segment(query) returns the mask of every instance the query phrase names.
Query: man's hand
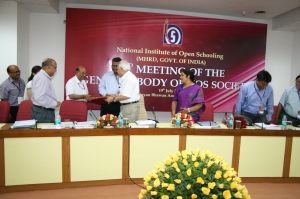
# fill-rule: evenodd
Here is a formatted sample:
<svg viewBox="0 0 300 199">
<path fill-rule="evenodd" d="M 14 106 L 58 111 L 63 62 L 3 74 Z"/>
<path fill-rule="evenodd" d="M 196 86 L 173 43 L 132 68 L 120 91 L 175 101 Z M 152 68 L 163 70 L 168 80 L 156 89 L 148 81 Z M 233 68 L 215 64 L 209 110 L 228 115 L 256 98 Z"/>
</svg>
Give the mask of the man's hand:
<svg viewBox="0 0 300 199">
<path fill-rule="evenodd" d="M 88 101 L 91 101 L 91 95 L 87 94 L 85 96 L 84 94 L 84 98 Z"/>
<path fill-rule="evenodd" d="M 113 98 L 115 97 L 112 96 L 110 96 L 106 98 L 105 101 L 109 103 L 108 104 L 112 102 L 113 102 Z"/>
<path fill-rule="evenodd" d="M 56 107 L 59 107 L 61 104 L 60 100 L 59 102 L 58 100 L 57 103 Z"/>
</svg>

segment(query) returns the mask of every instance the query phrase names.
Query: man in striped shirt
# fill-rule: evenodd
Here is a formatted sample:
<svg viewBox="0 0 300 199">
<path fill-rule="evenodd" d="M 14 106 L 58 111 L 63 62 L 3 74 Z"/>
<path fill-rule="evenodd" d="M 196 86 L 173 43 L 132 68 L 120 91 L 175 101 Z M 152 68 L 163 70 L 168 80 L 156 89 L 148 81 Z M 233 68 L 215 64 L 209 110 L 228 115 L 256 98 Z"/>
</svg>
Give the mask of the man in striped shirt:
<svg viewBox="0 0 300 199">
<path fill-rule="evenodd" d="M 13 65 L 9 65 L 7 68 L 7 72 L 9 76 L 0 86 L 0 96 L 1 100 L 9 102 L 11 107 L 10 108 L 10 117 L 12 123 L 16 120 L 17 112 L 18 114 L 19 105 L 23 99 L 25 87 L 26 85 L 23 79 L 20 78 L 20 74 L 21 72 L 18 67 L 19 66 Z"/>
</svg>

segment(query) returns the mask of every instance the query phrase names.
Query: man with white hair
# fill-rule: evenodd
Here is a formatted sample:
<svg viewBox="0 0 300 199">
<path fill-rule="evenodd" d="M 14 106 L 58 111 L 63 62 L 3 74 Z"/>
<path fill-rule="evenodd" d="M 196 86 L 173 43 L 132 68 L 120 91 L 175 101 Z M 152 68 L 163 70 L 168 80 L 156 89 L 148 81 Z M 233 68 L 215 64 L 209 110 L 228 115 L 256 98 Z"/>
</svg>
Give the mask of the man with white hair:
<svg viewBox="0 0 300 199">
<path fill-rule="evenodd" d="M 136 77 L 131 71 L 130 73 L 130 64 L 126 61 L 124 60 L 119 63 L 118 68 L 118 74 L 121 78 L 121 80 L 120 93 L 112 96 L 107 97 L 106 101 L 109 103 L 113 102 L 117 102 L 119 101 L 121 105 L 121 108 L 120 108 L 124 118 L 128 118 L 130 122 L 134 122 L 139 119 L 138 118 L 140 109 L 139 107 L 139 103 L 138 103 L 140 98 L 139 94 L 140 92 L 138 79 Z"/>
</svg>

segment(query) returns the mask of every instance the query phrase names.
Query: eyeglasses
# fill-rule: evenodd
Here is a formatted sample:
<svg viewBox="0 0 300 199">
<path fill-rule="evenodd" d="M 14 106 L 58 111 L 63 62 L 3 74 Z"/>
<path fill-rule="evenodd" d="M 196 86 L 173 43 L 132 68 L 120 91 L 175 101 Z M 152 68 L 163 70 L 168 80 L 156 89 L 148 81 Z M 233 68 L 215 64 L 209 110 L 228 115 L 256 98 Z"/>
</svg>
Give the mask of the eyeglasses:
<svg viewBox="0 0 300 199">
<path fill-rule="evenodd" d="M 56 70 L 57 70 L 57 66 L 51 65 L 49 66 L 53 66 L 55 69 Z"/>
<path fill-rule="evenodd" d="M 87 73 L 85 72 L 81 72 L 82 75 L 87 75 Z"/>
<path fill-rule="evenodd" d="M 19 71 L 10 72 L 10 73 L 15 74 L 21 73 L 21 70 L 17 70 Z"/>
</svg>

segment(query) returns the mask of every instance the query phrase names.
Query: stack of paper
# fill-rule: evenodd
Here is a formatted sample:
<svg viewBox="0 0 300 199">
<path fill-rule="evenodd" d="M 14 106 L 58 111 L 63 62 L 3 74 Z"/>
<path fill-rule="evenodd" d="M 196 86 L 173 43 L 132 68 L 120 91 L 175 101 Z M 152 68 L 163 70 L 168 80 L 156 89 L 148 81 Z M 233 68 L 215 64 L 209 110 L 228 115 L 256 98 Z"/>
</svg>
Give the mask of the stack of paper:
<svg viewBox="0 0 300 199">
<path fill-rule="evenodd" d="M 268 130 L 281 130 L 280 126 L 278 126 L 274 124 L 269 124 L 259 123 L 255 123 L 255 125 L 261 128 Z"/>
<path fill-rule="evenodd" d="M 218 126 L 215 122 L 211 121 L 201 121 L 197 123 L 201 126 L 215 127 L 219 127 Z"/>
<path fill-rule="evenodd" d="M 27 120 L 17 121 L 10 127 L 14 129 L 21 128 L 35 128 L 36 124 L 36 120 L 32 119 L 33 120 Z"/>
<path fill-rule="evenodd" d="M 155 121 L 151 120 L 139 120 L 135 122 L 137 123 L 136 124 L 141 127 L 144 126 L 155 127 L 156 123 Z"/>
</svg>

